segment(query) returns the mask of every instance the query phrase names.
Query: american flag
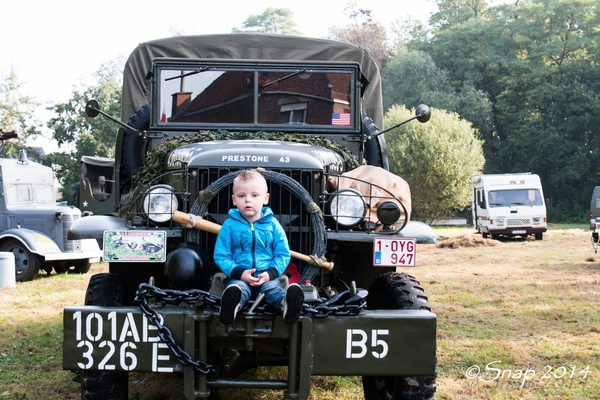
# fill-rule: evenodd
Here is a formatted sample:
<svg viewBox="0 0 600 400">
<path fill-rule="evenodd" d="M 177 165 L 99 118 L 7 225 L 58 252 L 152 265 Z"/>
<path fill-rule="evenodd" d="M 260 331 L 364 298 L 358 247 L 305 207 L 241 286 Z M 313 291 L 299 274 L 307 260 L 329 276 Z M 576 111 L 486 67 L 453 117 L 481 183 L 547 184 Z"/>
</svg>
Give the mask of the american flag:
<svg viewBox="0 0 600 400">
<path fill-rule="evenodd" d="M 167 120 L 167 116 L 166 116 L 164 104 L 163 103 L 162 112 L 161 110 L 161 115 L 160 122 L 166 122 Z"/>
<path fill-rule="evenodd" d="M 350 113 L 332 113 L 332 125 L 337 126 L 349 126 L 350 124 Z"/>
</svg>

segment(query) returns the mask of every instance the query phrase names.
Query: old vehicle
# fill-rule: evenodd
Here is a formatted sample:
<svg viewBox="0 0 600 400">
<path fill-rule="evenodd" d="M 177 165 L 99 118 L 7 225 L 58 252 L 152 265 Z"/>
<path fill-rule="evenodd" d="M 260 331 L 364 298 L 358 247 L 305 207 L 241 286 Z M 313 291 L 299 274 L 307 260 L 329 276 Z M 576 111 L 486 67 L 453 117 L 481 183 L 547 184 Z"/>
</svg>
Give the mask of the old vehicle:
<svg viewBox="0 0 600 400">
<path fill-rule="evenodd" d="M 67 203 L 69 205 L 73 205 L 81 210 L 85 214 L 115 214 L 116 210 L 115 199 L 113 195 L 114 179 L 114 159 L 104 157 L 88 156 L 81 156 L 81 172 L 80 181 L 74 185 L 69 192 Z"/>
<path fill-rule="evenodd" d="M 541 182 L 538 175 L 529 173 L 513 173 L 511 174 L 487 174 L 474 177 L 471 181 L 473 191 L 472 202 L 473 223 L 484 238 L 490 237 L 495 240 L 502 236 L 507 237 L 526 237 L 533 234 L 536 240 L 543 240 L 543 233 L 547 231 L 546 209 Z"/>
<path fill-rule="evenodd" d="M 21 151 L 18 159 L 0 158 L 0 251 L 13 253 L 15 258 L 15 277 L 17 282 L 33 280 L 41 269 L 49 273 L 54 269 L 58 273 L 70 272 L 77 273 L 85 273 L 89 271 L 91 263 L 100 261 L 102 253 L 95 239 L 67 239 L 67 233 L 73 222 L 81 218 L 81 211 L 74 207 L 57 205 L 53 169 L 29 160 L 24 150 Z"/>
<path fill-rule="evenodd" d="M 590 221 L 590 229 L 592 232 L 592 245 L 596 254 L 600 241 L 600 235 L 596 230 L 600 223 L 600 186 L 595 186 L 592 192 L 590 203 L 590 215 L 589 213 Z"/>
<path fill-rule="evenodd" d="M 388 172 L 384 137 L 381 86 L 378 66 L 364 49 L 336 41 L 263 34 L 239 34 L 178 37 L 142 43 L 130 56 L 124 68 L 122 121 L 108 115 L 91 99 L 86 112 L 91 118 L 101 114 L 121 125 L 117 141 L 114 192 L 119 200 L 118 215 L 91 215 L 71 226 L 70 237 L 102 239 L 110 273 L 92 276 L 83 306 L 64 308 L 64 368 L 78 373 L 84 399 L 127 398 L 129 372 L 183 373 L 186 399 L 207 398 L 224 388 L 258 388 L 282 390 L 286 398 L 308 398 L 311 375 L 363 376 L 365 398 L 433 398 L 435 390 L 436 315 L 431 312 L 424 290 L 412 275 L 396 271 L 415 266 L 416 243 L 435 243 L 435 235 L 429 226 L 410 220 L 410 194 L 402 180 Z M 212 251 L 219 228 L 231 206 L 231 181 L 243 169 L 260 169 L 269 183 L 270 207 L 286 231 L 293 258 L 283 281 L 301 283 L 306 296 L 300 321 L 290 327 L 258 299 L 228 327 L 219 322 L 218 315 L 222 278 L 213 265 Z M 287 379 L 267 381 L 249 379 L 243 374 L 250 369 L 268 365 L 287 366 Z M 425 123 L 429 118 L 429 108 L 420 105 L 414 118 Z"/>
</svg>

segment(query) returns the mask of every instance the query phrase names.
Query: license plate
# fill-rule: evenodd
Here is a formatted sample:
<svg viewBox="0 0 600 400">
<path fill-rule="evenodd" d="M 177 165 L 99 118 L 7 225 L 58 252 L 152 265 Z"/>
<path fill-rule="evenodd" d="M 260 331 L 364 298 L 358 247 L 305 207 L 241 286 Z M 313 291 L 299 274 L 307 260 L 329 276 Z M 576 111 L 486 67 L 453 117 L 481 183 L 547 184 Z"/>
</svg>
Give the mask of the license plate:
<svg viewBox="0 0 600 400">
<path fill-rule="evenodd" d="M 173 372 L 179 363 L 168 347 L 160 338 L 156 327 L 152 325 L 137 307 L 123 307 L 119 309 L 87 306 L 88 307 L 68 307 L 64 308 L 63 335 L 63 368 L 73 370 L 77 369 L 88 370 L 158 372 Z M 165 323 L 173 327 L 182 326 L 182 321 L 170 319 L 167 315 Z"/>
<path fill-rule="evenodd" d="M 103 239 L 103 260 L 106 262 L 131 262 L 135 261 L 154 262 L 164 262 L 166 257 L 166 231 L 105 231 Z"/>
<path fill-rule="evenodd" d="M 416 253 L 416 239 L 412 238 L 389 238 L 379 237 L 374 239 L 373 252 L 373 266 L 397 266 L 414 267 L 415 265 Z"/>
<path fill-rule="evenodd" d="M 526 232 L 526 230 L 514 230 L 513 229 L 512 234 L 525 234 Z"/>
</svg>

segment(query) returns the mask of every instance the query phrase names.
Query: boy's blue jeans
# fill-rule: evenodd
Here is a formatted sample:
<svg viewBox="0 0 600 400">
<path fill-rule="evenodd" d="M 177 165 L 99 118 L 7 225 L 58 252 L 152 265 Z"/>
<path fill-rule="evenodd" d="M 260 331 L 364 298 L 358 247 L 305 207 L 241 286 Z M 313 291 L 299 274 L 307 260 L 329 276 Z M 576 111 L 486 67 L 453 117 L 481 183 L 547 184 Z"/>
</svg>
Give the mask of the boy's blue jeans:
<svg viewBox="0 0 600 400">
<path fill-rule="evenodd" d="M 282 301 L 285 296 L 285 290 L 281 287 L 279 279 L 269 281 L 259 287 L 254 287 L 241 280 L 227 278 L 224 282 L 226 287 L 236 283 L 242 290 L 242 296 L 240 302 L 240 311 L 243 309 L 246 302 L 251 299 L 255 299 L 259 293 L 265 293 L 265 302 L 280 311 L 282 310 Z"/>
</svg>

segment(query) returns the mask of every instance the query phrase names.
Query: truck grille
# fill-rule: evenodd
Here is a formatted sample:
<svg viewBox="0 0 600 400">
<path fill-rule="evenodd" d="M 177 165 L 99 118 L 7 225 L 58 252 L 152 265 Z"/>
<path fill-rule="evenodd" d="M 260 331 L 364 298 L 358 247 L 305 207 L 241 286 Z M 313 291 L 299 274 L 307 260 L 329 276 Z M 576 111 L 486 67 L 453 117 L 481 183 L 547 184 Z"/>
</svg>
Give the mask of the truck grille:
<svg viewBox="0 0 600 400">
<path fill-rule="evenodd" d="M 79 215 L 75 214 L 76 215 L 64 213 L 62 216 L 62 243 L 64 252 L 72 252 L 81 250 L 81 242 L 78 240 L 68 240 L 67 237 L 68 232 L 75 220 L 79 219 Z"/>
<path fill-rule="evenodd" d="M 508 219 L 507 222 L 507 226 L 530 226 L 531 224 L 531 220 L 528 218 L 524 218 L 520 219 Z"/>
<path fill-rule="evenodd" d="M 312 254 L 314 243 L 314 230 L 310 222 L 310 216 L 298 194 L 292 193 L 283 185 L 272 181 L 268 181 L 270 197 L 269 206 L 287 234 L 289 243 L 291 249 L 306 254 Z M 233 206 L 231 199 L 231 185 L 227 185 L 218 192 L 207 208 L 206 218 L 219 224 L 223 223 L 227 217 L 229 209 Z M 318 171 L 298 170 L 279 170 L 278 172 L 298 182 L 313 195 L 313 201 L 319 204 L 319 200 L 314 198 L 315 194 L 321 192 L 315 187 L 322 183 L 322 172 Z M 236 169 L 210 168 L 197 170 L 197 188 L 192 188 L 191 193 L 197 193 Z M 199 242 L 211 255 L 217 236 L 205 232 L 201 232 Z"/>
</svg>

